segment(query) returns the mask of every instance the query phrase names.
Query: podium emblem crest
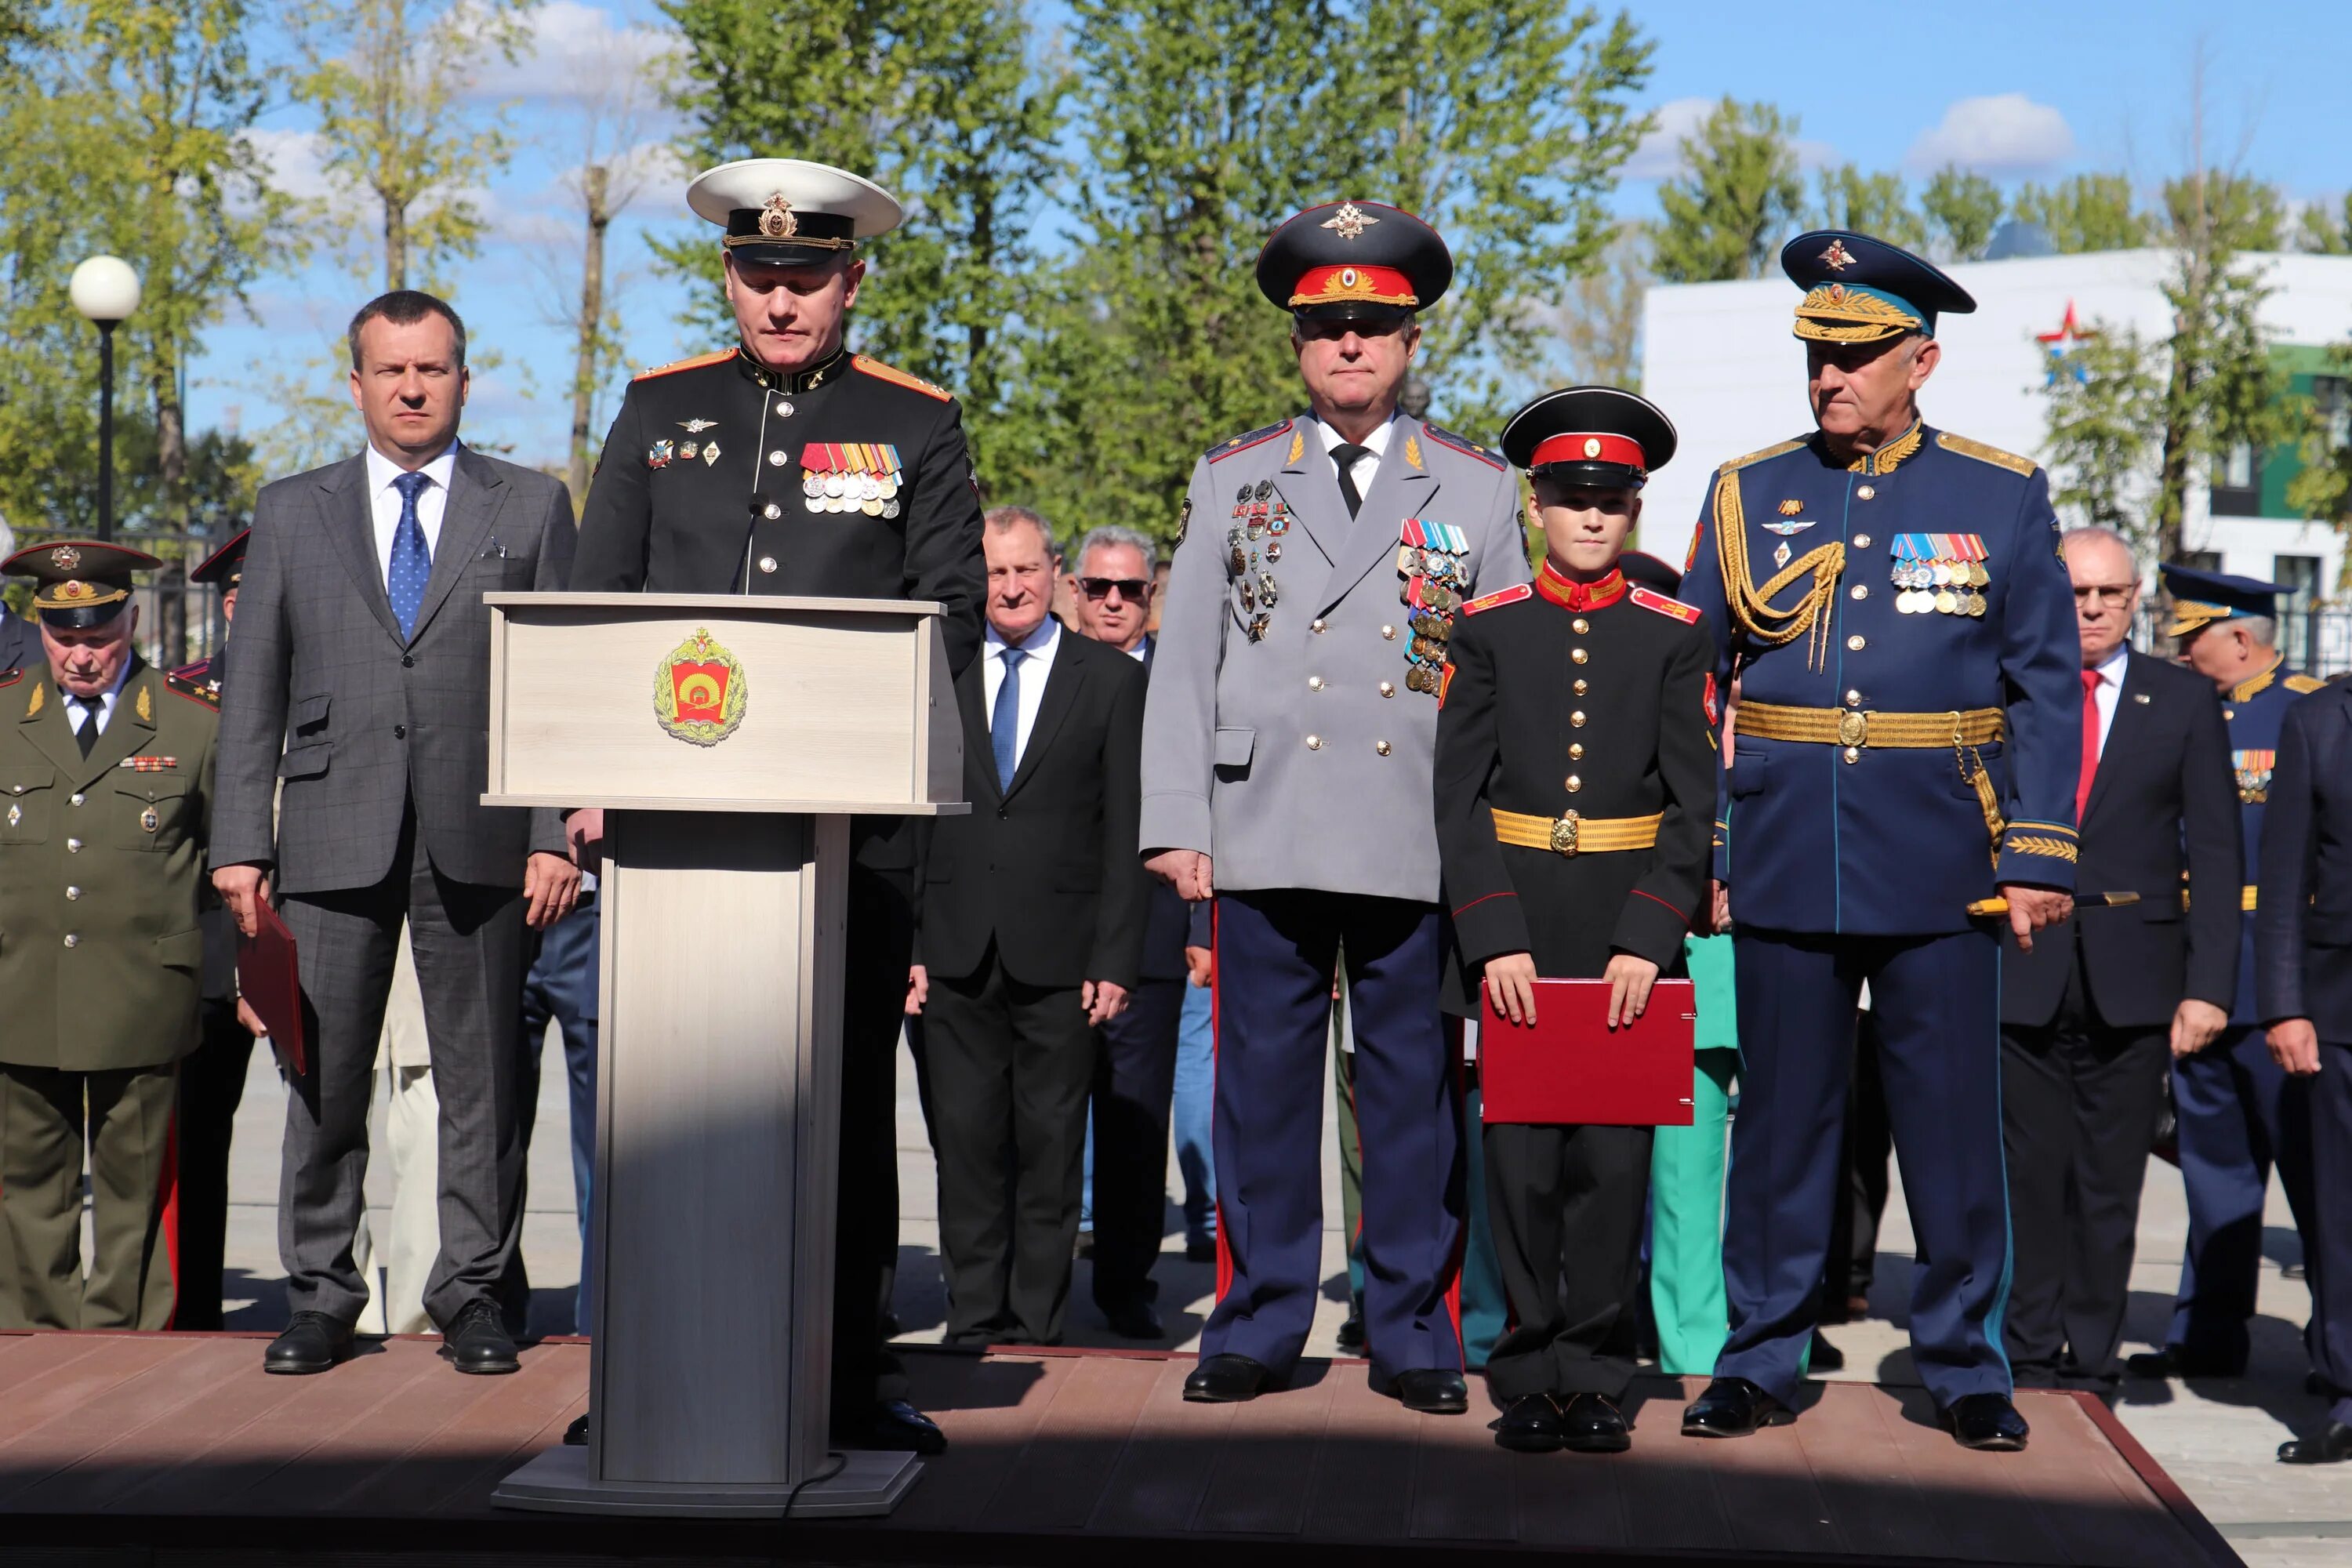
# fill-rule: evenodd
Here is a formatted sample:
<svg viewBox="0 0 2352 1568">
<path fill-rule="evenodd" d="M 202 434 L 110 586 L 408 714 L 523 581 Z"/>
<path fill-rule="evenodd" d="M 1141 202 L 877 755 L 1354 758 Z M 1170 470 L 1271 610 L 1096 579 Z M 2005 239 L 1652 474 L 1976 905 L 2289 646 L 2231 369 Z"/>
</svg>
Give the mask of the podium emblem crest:
<svg viewBox="0 0 2352 1568">
<path fill-rule="evenodd" d="M 738 658 L 712 638 L 707 628 L 698 627 L 695 633 L 663 658 L 656 669 L 654 698 L 656 716 L 663 730 L 677 738 L 699 746 L 713 746 L 735 731 L 744 717 L 748 694 L 746 674 Z"/>
</svg>

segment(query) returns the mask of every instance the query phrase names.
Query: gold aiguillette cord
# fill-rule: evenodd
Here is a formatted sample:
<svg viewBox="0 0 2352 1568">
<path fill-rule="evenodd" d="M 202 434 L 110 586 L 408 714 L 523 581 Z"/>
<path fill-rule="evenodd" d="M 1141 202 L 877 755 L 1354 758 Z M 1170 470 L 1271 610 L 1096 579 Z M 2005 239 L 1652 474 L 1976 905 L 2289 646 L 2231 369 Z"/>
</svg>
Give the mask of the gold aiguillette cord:
<svg viewBox="0 0 2352 1568">
<path fill-rule="evenodd" d="M 1715 496 L 1718 557 L 1725 583 L 1727 604 L 1731 618 L 1750 639 L 1765 647 L 1780 647 L 1809 633 L 1808 668 L 1816 671 L 1825 668 L 1831 621 L 1828 610 L 1846 560 L 1845 545 L 1841 542 L 1828 542 L 1799 557 L 1759 588 L 1754 585 L 1748 569 L 1743 510 L 1737 471 L 1727 471 L 1719 478 Z M 1809 575 L 1812 582 L 1795 605 L 1783 611 L 1769 602 L 1781 591 Z"/>
</svg>

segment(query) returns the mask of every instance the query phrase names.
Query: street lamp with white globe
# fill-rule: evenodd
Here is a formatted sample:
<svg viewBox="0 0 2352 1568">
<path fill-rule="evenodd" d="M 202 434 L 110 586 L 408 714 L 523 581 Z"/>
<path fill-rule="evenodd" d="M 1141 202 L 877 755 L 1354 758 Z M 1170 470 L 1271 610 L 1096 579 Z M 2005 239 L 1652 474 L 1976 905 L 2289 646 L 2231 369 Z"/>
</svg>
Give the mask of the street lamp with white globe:
<svg viewBox="0 0 2352 1568">
<path fill-rule="evenodd" d="M 98 538 L 110 542 L 113 532 L 112 403 L 114 376 L 111 341 L 114 329 L 135 311 L 141 298 L 140 279 L 128 263 L 112 256 L 98 256 L 80 263 L 72 274 L 68 289 L 73 306 L 100 331 L 100 399 Z"/>
</svg>

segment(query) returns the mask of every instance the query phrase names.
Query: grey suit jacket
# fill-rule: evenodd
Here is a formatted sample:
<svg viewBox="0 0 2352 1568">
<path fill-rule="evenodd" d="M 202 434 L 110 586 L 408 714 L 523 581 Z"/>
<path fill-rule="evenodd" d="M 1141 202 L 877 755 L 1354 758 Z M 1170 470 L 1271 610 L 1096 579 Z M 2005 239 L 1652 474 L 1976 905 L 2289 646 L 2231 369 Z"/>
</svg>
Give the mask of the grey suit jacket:
<svg viewBox="0 0 2352 1568">
<path fill-rule="evenodd" d="M 564 589 L 576 534 L 567 488 L 558 479 L 460 447 L 414 636 L 404 645 L 389 604 L 374 542 L 363 456 L 269 484 L 258 493 L 234 635 L 227 640 L 212 863 L 272 865 L 276 888 L 297 894 L 371 886 L 391 873 L 406 804 L 414 800 L 417 831 L 440 873 L 468 884 L 520 887 L 530 851 L 563 852 L 563 831 L 558 812 L 486 807 L 489 616 L 485 592 Z M 271 831 L 274 783 L 286 784 L 275 834 Z"/>
<path fill-rule="evenodd" d="M 1150 673 L 1142 754 L 1141 850 L 1186 848 L 1210 853 L 1219 890 L 1302 889 L 1435 901 L 1441 893 L 1432 790 L 1437 694 L 1411 688 L 1409 582 L 1397 559 L 1407 521 L 1450 525 L 1464 534 L 1464 597 L 1489 593 L 1529 580 L 1516 475 L 1500 458 L 1411 417 L 1399 417 L 1359 514 L 1349 518 L 1313 418 L 1304 416 L 1213 448 L 1195 465 Z M 1280 498 L 1292 518 L 1285 532 L 1250 537 L 1251 509 Z M 1266 608 L 1262 573 L 1276 581 L 1277 599 Z M 1267 616 L 1262 639 L 1248 628 L 1258 612 Z M 1253 609 L 1241 600 L 1242 579 L 1252 584 Z"/>
</svg>

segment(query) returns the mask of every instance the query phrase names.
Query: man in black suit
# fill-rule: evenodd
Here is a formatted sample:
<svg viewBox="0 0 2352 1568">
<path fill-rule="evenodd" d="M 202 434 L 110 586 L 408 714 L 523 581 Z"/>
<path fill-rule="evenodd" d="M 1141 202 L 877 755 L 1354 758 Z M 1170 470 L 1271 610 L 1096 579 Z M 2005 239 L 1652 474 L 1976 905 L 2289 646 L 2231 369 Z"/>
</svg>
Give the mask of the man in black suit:
<svg viewBox="0 0 2352 1568">
<path fill-rule="evenodd" d="M 2316 1379 L 2329 1402 L 2326 1425 L 2316 1436 L 2284 1444 L 2277 1458 L 2288 1463 L 2332 1463 L 2352 1458 L 2352 686 L 2336 682 L 2288 707 L 2279 740 L 2261 847 L 2254 931 L 2257 1013 L 2268 1026 L 2268 1046 L 2277 1065 L 2306 1084 L 2311 1204 L 2305 1264 L 2312 1305 L 2305 1342 Z"/>
<path fill-rule="evenodd" d="M 2082 645 L 2084 748 L 2075 804 L 2081 836 L 2077 886 L 2091 890 L 2072 925 L 2024 952 L 2009 943 L 2001 970 L 2002 1091 L 2015 1273 L 2005 1323 L 2008 1353 L 2020 1386 L 2114 1384 L 2144 1173 L 2168 1058 L 2200 1049 L 2225 1026 L 2239 960 L 2236 921 L 2243 863 L 2227 733 L 2213 688 L 2193 672 L 2131 650 L 2126 642 L 2138 594 L 2138 565 L 2126 542 L 2107 530 L 2079 529 L 2063 539 Z M 2106 890 L 2137 892 L 2137 904 L 2102 909 L 2086 900 Z M 2189 907 L 2181 908 L 2184 860 Z"/>
<path fill-rule="evenodd" d="M 37 631 L 27 619 L 12 614 L 4 603 L 0 603 L 0 673 L 16 668 L 36 666 L 45 658 Z M 16 551 L 16 537 L 5 521 L 0 521 L 0 560 L 12 556 Z"/>
<path fill-rule="evenodd" d="M 1034 511 L 1007 506 L 986 514 L 987 631 L 982 655 L 955 682 L 964 722 L 967 816 L 937 819 L 927 837 L 909 1006 L 923 1013 L 939 1164 L 939 1210 L 950 1344 L 1057 1343 L 1062 1333 L 1077 1222 L 1087 1095 L 1097 1063 L 1097 1029 L 1121 1013 L 1137 984 L 1149 882 L 1136 857 L 1144 671 L 1118 650 L 1064 631 L 1051 616 L 1054 548 L 1046 524 Z"/>
<path fill-rule="evenodd" d="M 1165 1336 L 1150 1273 L 1160 1249 L 1165 1213 L 1167 1146 L 1181 1018 L 1188 972 L 1184 954 L 1191 911 L 1171 886 L 1154 881 L 1150 889 L 1139 981 L 1124 1009 L 1103 1025 L 1092 1087 L 1092 1295 L 1112 1331 L 1124 1338 L 1158 1341 Z M 1154 542 L 1134 530 L 1110 525 L 1090 531 L 1077 547 L 1070 584 L 1078 631 L 1101 645 L 1118 649 L 1149 673 L 1155 644 L 1148 630 L 1158 560 Z"/>
</svg>

